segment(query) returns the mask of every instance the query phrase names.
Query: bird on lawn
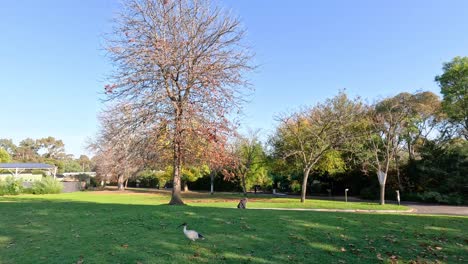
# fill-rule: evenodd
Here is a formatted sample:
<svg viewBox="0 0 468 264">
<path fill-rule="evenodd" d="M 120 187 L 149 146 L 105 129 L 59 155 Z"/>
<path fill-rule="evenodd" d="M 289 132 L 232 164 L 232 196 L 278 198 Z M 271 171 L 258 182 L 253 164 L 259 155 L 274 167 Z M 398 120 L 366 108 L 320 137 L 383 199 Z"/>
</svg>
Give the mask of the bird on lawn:
<svg viewBox="0 0 468 264">
<path fill-rule="evenodd" d="M 183 231 L 186 237 L 192 241 L 194 241 L 198 239 L 205 239 L 205 237 L 201 234 L 194 230 L 187 230 L 187 223 L 184 223 L 177 227 L 179 227 L 184 226 Z"/>
</svg>

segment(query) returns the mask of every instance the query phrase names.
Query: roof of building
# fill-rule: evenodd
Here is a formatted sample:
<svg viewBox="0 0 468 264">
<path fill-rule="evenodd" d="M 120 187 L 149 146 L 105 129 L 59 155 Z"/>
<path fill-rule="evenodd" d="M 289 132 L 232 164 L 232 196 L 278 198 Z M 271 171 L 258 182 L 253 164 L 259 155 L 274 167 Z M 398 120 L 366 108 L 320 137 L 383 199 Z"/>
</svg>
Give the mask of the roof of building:
<svg viewBox="0 0 468 264">
<path fill-rule="evenodd" d="M 49 164 L 39 163 L 0 163 L 0 169 L 51 169 L 56 167 L 54 166 Z"/>
</svg>

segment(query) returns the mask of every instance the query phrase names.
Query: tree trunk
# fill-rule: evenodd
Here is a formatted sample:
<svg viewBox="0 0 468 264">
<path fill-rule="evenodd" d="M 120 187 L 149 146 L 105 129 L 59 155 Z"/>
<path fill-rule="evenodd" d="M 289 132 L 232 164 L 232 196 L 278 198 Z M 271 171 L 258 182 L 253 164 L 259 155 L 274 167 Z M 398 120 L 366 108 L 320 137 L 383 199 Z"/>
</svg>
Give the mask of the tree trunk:
<svg viewBox="0 0 468 264">
<path fill-rule="evenodd" d="M 173 164 L 173 186 L 171 199 L 169 203 L 171 205 L 184 205 L 181 196 L 181 184 L 182 150 L 181 142 L 182 138 L 181 113 L 180 111 L 176 110 L 176 116 L 174 140 L 173 153 L 174 157 Z"/>
<path fill-rule="evenodd" d="M 308 177 L 310 172 L 310 168 L 306 168 L 305 170 L 304 168 L 303 179 L 303 180 L 301 192 L 301 203 L 305 203 L 306 197 L 307 185 Z"/>
<path fill-rule="evenodd" d="M 171 199 L 169 203 L 171 205 L 182 205 L 184 204 L 181 197 L 181 179 L 180 174 L 181 170 L 180 159 L 176 159 L 174 162 L 173 167 L 173 186 Z"/>
<path fill-rule="evenodd" d="M 210 175 L 210 194 L 213 195 L 214 193 L 214 177 L 215 173 L 213 172 L 211 172 Z"/>
<path fill-rule="evenodd" d="M 173 167 L 173 184 L 172 195 L 171 199 L 169 203 L 171 205 L 182 205 L 184 204 L 181 197 L 181 164 L 180 155 L 177 154 L 179 153 L 175 153 L 175 157 Z"/>
<path fill-rule="evenodd" d="M 410 160 L 414 160 L 414 150 L 413 146 L 409 141 L 407 144 L 408 148 L 408 152 L 409 158 Z"/>
<path fill-rule="evenodd" d="M 399 190 L 403 190 L 402 185 L 400 177 L 399 159 L 399 157 L 397 156 L 395 156 L 396 170 L 397 174 L 397 178 L 399 189 Z"/>
<path fill-rule="evenodd" d="M 385 184 L 386 183 L 380 185 L 380 205 L 384 205 L 385 203 Z"/>
<path fill-rule="evenodd" d="M 125 190 L 124 185 L 124 181 L 123 176 L 119 176 L 118 179 L 118 190 L 121 191 Z"/>
<path fill-rule="evenodd" d="M 128 183 L 128 179 L 126 179 L 125 182 L 125 187 L 123 188 L 127 189 Z"/>
<path fill-rule="evenodd" d="M 188 184 L 185 180 L 184 185 L 184 192 L 188 192 L 189 191 Z"/>
<path fill-rule="evenodd" d="M 247 196 L 246 183 L 245 179 L 245 175 L 244 174 L 241 178 L 241 182 L 244 196 Z"/>
</svg>

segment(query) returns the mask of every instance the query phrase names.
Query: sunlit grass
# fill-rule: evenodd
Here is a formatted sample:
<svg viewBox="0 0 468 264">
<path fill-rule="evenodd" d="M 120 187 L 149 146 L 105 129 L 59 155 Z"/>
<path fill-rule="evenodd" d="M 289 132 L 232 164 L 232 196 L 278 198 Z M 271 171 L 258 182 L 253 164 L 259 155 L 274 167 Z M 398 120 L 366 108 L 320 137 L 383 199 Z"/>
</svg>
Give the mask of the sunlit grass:
<svg viewBox="0 0 468 264">
<path fill-rule="evenodd" d="M 136 192 L 80 192 L 55 195 L 23 195 L 15 197 L 14 196 L 9 199 L 50 199 L 58 201 L 64 201 L 64 200 L 85 202 L 102 203 L 135 204 L 144 205 L 156 205 L 167 204 L 170 199 L 170 192 L 166 191 L 156 191 L 146 192 L 142 191 Z M 408 210 L 408 207 L 389 204 L 382 206 L 377 203 L 361 202 L 350 202 L 326 200 L 308 199 L 305 203 L 301 203 L 298 198 L 294 198 L 274 197 L 266 195 L 257 195 L 251 194 L 249 197 L 248 208 L 292 208 L 319 209 L 345 209 L 368 210 Z M 183 194 L 184 200 L 188 205 L 207 207 L 236 208 L 238 202 L 243 196 L 239 194 L 223 193 L 212 195 L 206 193 L 190 192 Z"/>
<path fill-rule="evenodd" d="M 145 194 L 83 192 L 56 195 L 0 197 L 0 264 L 19 263 L 118 263 L 379 263 L 381 258 L 388 263 L 395 258 L 401 263 L 416 261 L 431 263 L 462 263 L 468 261 L 468 217 L 402 215 L 398 214 L 366 214 L 264 210 L 244 210 L 214 207 L 224 203 L 226 207 L 232 207 L 233 202 L 200 202 L 202 199 L 215 199 L 211 196 L 192 193 L 186 195 L 186 202 L 195 199 L 199 201 L 188 206 L 167 206 L 167 193 Z M 186 221 L 190 227 L 200 232 L 208 239 L 189 244 L 178 225 Z M 220 194 L 219 199 L 238 199 L 228 194 Z M 247 205 L 252 206 L 257 203 L 253 201 Z M 273 204 L 267 201 L 258 203 Z"/>
</svg>

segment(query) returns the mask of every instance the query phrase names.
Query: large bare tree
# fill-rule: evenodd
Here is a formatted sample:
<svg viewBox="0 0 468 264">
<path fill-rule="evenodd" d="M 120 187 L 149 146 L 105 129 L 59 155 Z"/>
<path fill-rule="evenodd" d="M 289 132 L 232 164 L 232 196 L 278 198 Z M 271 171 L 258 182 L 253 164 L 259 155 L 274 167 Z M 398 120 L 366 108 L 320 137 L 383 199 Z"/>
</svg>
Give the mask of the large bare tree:
<svg viewBox="0 0 468 264">
<path fill-rule="evenodd" d="M 169 204 L 183 204 L 180 194 L 181 190 L 181 170 L 190 142 L 194 138 L 212 140 L 219 130 L 231 128 L 228 115 L 239 107 L 242 101 L 243 89 L 249 85 L 244 77 L 246 72 L 252 69 L 250 62 L 252 55 L 243 42 L 245 32 L 238 19 L 216 6 L 209 0 L 129 0 L 115 23 L 114 31 L 107 39 L 107 50 L 116 69 L 105 88 L 110 100 L 131 102 L 134 109 L 135 117 L 131 126 L 135 129 L 151 127 L 158 129 L 166 129 L 168 142 L 172 152 L 173 180 L 172 198 Z"/>
</svg>

